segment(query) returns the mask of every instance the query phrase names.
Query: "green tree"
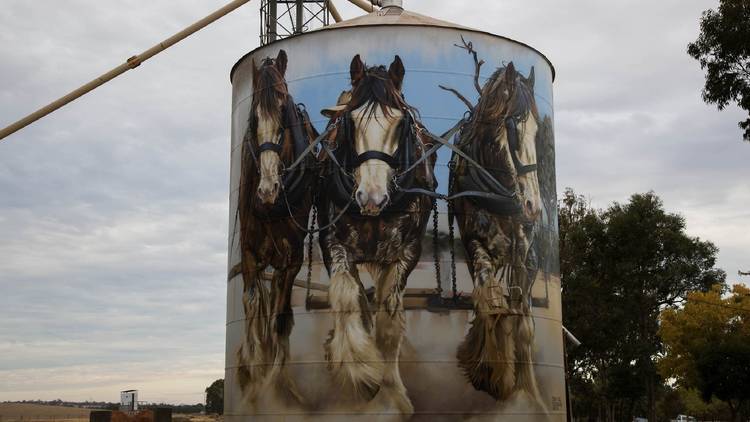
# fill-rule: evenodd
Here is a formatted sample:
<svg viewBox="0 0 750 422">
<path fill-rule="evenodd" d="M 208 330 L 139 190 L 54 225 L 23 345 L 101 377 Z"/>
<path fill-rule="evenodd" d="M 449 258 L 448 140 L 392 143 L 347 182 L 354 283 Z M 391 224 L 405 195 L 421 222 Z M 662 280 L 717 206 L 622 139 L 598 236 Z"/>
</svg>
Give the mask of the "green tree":
<svg viewBox="0 0 750 422">
<path fill-rule="evenodd" d="M 677 391 L 679 392 L 682 401 L 685 407 L 685 414 L 696 417 L 700 420 L 729 420 L 731 416 L 729 409 L 726 403 L 715 397 L 708 401 L 704 401 L 698 391 L 693 388 L 684 388 L 680 387 Z"/>
<path fill-rule="evenodd" d="M 735 285 L 731 296 L 723 298 L 724 288 L 720 284 L 708 292 L 693 292 L 688 297 L 688 301 L 682 309 L 667 309 L 662 313 L 660 333 L 665 344 L 665 354 L 658 364 L 663 376 L 675 378 L 680 385 L 687 388 L 696 388 L 701 394 L 701 398 L 707 402 L 714 396 L 723 401 L 728 405 L 733 421 L 746 420 L 747 407 L 750 402 L 750 289 L 741 285 Z"/>
<path fill-rule="evenodd" d="M 672 388 L 669 386 L 665 385 L 662 397 L 657 406 L 658 421 L 667 421 L 675 419 L 679 414 L 686 414 L 687 407 L 683 401 L 681 393 L 678 389 Z"/>
<path fill-rule="evenodd" d="M 702 97 L 707 103 L 716 104 L 720 110 L 735 101 L 743 110 L 750 111 L 750 0 L 720 0 L 718 10 L 709 9 L 703 12 L 700 23 L 701 33 L 696 41 L 688 45 L 688 53 L 700 62 L 701 68 L 706 70 L 706 81 Z M 743 139 L 750 142 L 750 118 L 739 123 L 744 132 Z"/>
<path fill-rule="evenodd" d="M 604 211 L 592 209 L 586 201 L 568 188 L 560 205 L 560 238 L 564 323 L 584 344 L 570 351 L 569 371 L 575 412 L 586 411 L 592 420 L 630 420 L 634 416 L 645 416 L 656 421 L 657 401 L 666 392 L 656 367 L 656 359 L 663 349 L 658 333 L 658 318 L 661 310 L 681 303 L 689 292 L 708 290 L 714 283 L 722 283 L 725 277 L 723 271 L 714 268 L 718 249 L 713 245 L 685 234 L 685 221 L 681 216 L 666 212 L 660 199 L 653 193 L 631 195 L 629 203 L 612 205 Z M 580 402 L 587 409 L 577 409 Z"/>
<path fill-rule="evenodd" d="M 207 414 L 223 414 L 224 406 L 224 379 L 219 379 L 215 381 L 205 390 L 206 394 L 206 405 L 205 409 Z"/>
</svg>

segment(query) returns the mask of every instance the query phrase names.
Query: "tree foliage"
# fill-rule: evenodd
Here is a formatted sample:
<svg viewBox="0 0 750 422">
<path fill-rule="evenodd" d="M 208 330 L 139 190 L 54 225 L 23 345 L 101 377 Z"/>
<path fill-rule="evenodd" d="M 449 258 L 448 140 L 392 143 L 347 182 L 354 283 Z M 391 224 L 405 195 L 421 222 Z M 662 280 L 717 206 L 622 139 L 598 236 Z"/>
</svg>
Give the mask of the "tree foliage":
<svg viewBox="0 0 750 422">
<path fill-rule="evenodd" d="M 694 416 L 700 420 L 728 420 L 732 417 L 730 411 L 726 403 L 713 396 L 708 402 L 702 399 L 700 394 L 695 388 L 683 388 L 681 387 L 676 390 L 679 392 L 680 398 L 685 408 L 684 414 Z"/>
<path fill-rule="evenodd" d="M 688 45 L 688 53 L 700 62 L 701 68 L 706 70 L 706 81 L 703 93 L 704 101 L 717 105 L 720 110 L 735 101 L 743 110 L 750 111 L 750 0 L 721 0 L 717 10 L 710 9 L 703 12 L 700 25 L 701 33 L 696 41 Z M 744 131 L 743 139 L 750 142 L 750 118 L 738 124 Z"/>
<path fill-rule="evenodd" d="M 224 406 L 224 379 L 219 379 L 215 381 L 205 390 L 206 394 L 206 405 L 205 409 L 207 414 L 223 414 Z"/>
<path fill-rule="evenodd" d="M 632 195 L 627 204 L 615 203 L 605 210 L 596 210 L 571 190 L 567 190 L 560 206 L 560 241 L 563 294 L 564 324 L 584 343 L 569 352 L 571 382 L 575 413 L 594 415 L 595 420 L 631 420 L 634 415 L 648 416 L 651 421 L 656 419 L 656 403 L 663 384 L 656 367 L 656 357 L 663 351 L 658 332 L 658 318 L 661 310 L 682 303 L 689 292 L 709 290 L 712 285 L 724 282 L 724 272 L 714 268 L 718 249 L 712 244 L 685 234 L 685 221 L 681 216 L 666 212 L 660 199 L 653 193 Z"/>
<path fill-rule="evenodd" d="M 660 333 L 665 345 L 665 353 L 658 366 L 664 376 L 676 379 L 681 386 L 697 389 L 701 394 L 703 400 L 708 401 L 714 396 L 728 404 L 734 420 L 741 415 L 750 401 L 750 289 L 741 285 L 734 286 L 732 293 L 729 297 L 723 297 L 724 289 L 720 284 L 708 292 L 695 292 L 688 295 L 688 301 L 682 309 L 667 309 L 662 313 Z"/>
</svg>

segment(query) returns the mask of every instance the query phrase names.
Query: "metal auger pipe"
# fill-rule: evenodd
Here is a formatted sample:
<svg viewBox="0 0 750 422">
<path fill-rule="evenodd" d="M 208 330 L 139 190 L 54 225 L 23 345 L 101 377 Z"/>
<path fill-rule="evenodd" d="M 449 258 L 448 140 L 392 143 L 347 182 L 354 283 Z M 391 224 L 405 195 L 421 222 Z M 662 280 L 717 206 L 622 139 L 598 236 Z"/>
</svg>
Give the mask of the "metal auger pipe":
<svg viewBox="0 0 750 422">
<path fill-rule="evenodd" d="M 374 5 L 369 1 L 365 0 L 347 0 L 351 3 L 359 7 L 365 11 L 369 13 L 370 13 L 376 10 Z"/>
<path fill-rule="evenodd" d="M 332 0 L 326 0 L 326 3 L 328 7 L 329 12 L 333 18 L 336 23 L 340 22 L 343 20 L 341 15 L 340 14 L 340 13 L 334 4 Z"/>
<path fill-rule="evenodd" d="M 200 30 L 252 0 L 234 0 L 207 16 L 138 55 L 131 57 L 125 62 L 84 85 L 12 124 L 0 130 L 0 141 L 8 136 L 51 113 L 126 72 L 137 67 L 142 63 Z"/>
</svg>

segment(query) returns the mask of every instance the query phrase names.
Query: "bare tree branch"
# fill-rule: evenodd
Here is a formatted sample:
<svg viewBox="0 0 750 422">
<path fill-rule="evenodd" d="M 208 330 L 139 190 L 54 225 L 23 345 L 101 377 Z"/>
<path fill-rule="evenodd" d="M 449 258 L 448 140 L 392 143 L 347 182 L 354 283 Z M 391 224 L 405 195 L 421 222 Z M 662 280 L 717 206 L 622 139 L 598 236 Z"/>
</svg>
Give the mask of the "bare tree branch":
<svg viewBox="0 0 750 422">
<path fill-rule="evenodd" d="M 485 62 L 484 60 L 479 60 L 478 57 L 477 52 L 474 50 L 472 42 L 467 42 L 462 35 L 461 38 L 463 45 L 454 44 L 455 46 L 465 50 L 473 56 L 475 66 L 474 84 L 477 91 L 481 96 L 482 90 L 479 80 L 480 71 L 481 67 Z"/>
<path fill-rule="evenodd" d="M 471 102 L 455 89 L 439 85 L 439 88 L 450 92 L 457 96 L 467 107 L 470 111 L 474 112 L 474 107 Z"/>
</svg>

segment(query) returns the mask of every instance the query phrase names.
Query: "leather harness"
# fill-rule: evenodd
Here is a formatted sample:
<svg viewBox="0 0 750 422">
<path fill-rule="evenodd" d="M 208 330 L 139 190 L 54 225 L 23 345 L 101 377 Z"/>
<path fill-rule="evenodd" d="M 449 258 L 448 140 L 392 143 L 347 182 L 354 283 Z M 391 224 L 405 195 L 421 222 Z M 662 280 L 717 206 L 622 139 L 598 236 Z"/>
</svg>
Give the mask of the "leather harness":
<svg viewBox="0 0 750 422">
<path fill-rule="evenodd" d="M 380 151 L 370 150 L 358 155 L 353 146 L 353 123 L 351 112 L 347 112 L 336 121 L 339 126 L 340 132 L 337 137 L 336 144 L 332 146 L 324 143 L 324 149 L 331 159 L 327 174 L 328 197 L 340 208 L 349 207 L 354 200 L 354 194 L 357 188 L 355 179 L 353 175 L 354 170 L 369 160 L 377 160 L 384 163 L 396 171 L 393 181 L 392 195 L 389 204 L 385 207 L 389 210 L 396 210 L 406 205 L 407 196 L 413 193 L 408 190 L 414 186 L 416 177 L 413 164 L 417 161 L 417 149 L 421 149 L 424 154 L 424 146 L 418 138 L 416 129 L 417 125 L 411 112 L 406 110 L 400 124 L 400 131 L 399 142 L 396 152 L 392 155 Z M 433 190 L 436 183 L 434 179 L 428 183 L 432 186 L 423 186 L 420 188 Z"/>
</svg>

